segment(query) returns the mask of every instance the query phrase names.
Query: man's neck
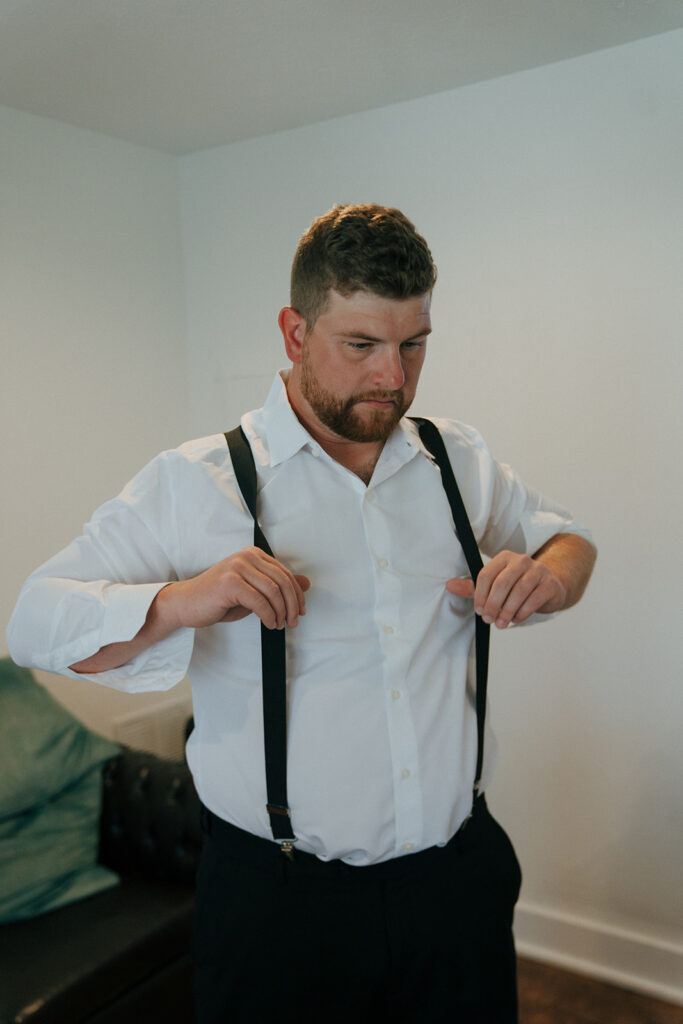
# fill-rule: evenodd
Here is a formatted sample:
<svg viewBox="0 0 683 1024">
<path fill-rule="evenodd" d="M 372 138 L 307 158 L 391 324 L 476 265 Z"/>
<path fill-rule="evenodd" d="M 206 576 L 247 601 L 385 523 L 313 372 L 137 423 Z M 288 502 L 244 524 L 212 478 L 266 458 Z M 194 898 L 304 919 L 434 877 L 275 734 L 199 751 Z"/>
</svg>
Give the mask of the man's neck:
<svg viewBox="0 0 683 1024">
<path fill-rule="evenodd" d="M 323 449 L 336 461 L 355 474 L 368 486 L 384 446 L 384 441 L 363 443 L 346 441 L 342 439 L 333 442 L 317 437 L 316 439 Z"/>
</svg>

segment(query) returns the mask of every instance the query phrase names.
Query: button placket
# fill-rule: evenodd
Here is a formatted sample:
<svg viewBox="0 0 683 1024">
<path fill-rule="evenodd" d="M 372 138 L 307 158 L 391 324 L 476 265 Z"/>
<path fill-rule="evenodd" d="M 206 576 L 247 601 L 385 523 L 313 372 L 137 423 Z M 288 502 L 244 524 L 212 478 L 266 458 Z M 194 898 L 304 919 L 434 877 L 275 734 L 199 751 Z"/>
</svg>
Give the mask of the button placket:
<svg viewBox="0 0 683 1024">
<path fill-rule="evenodd" d="M 403 686 L 397 684 L 404 674 L 403 661 L 398 657 L 394 659 L 386 658 L 386 707 L 393 773 L 394 808 L 396 833 L 396 850 L 407 852 L 404 843 L 411 843 L 410 850 L 421 840 L 423 832 L 422 792 L 417 767 L 419 763 L 415 727 L 409 695 Z M 394 638 L 385 645 L 385 650 L 394 645 L 398 648 L 402 645 L 400 639 Z M 390 672 L 392 659 L 394 663 L 394 673 Z"/>
<path fill-rule="evenodd" d="M 378 488 L 366 491 L 362 510 L 367 546 L 372 555 L 375 585 L 375 620 L 379 644 L 382 651 L 385 691 L 385 705 L 392 765 L 396 851 L 409 852 L 420 843 L 423 832 L 422 796 L 416 765 L 418 761 L 416 729 L 410 701 L 404 687 L 407 660 L 409 656 L 403 636 L 404 624 L 400 621 L 401 601 L 401 580 L 391 569 L 391 551 L 386 547 L 392 534 L 389 517 L 391 510 L 383 508 Z"/>
</svg>

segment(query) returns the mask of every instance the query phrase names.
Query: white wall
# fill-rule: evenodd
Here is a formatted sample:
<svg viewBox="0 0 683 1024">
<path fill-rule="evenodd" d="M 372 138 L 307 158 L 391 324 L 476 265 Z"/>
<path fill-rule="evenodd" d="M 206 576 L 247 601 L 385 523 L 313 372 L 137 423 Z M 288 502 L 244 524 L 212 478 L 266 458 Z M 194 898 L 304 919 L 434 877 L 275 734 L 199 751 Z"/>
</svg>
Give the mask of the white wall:
<svg viewBox="0 0 683 1024">
<path fill-rule="evenodd" d="M 377 201 L 402 207 L 429 240 L 440 270 L 433 319 L 436 329 L 416 411 L 460 417 L 481 427 L 499 457 L 516 465 L 530 481 L 566 503 L 593 527 L 601 552 L 596 577 L 583 604 L 551 625 L 495 637 L 491 690 L 503 759 L 490 801 L 515 838 L 526 873 L 517 929 L 522 948 L 683 1000 L 683 952 L 681 680 L 676 552 L 682 487 L 679 459 L 681 390 L 681 124 L 683 31 L 401 105 L 185 157 L 181 169 L 188 304 L 192 433 L 200 434 L 232 426 L 246 406 L 260 404 L 275 368 L 284 362 L 274 316 L 286 301 L 290 259 L 299 236 L 312 218 L 339 201 Z"/>
<path fill-rule="evenodd" d="M 185 314 L 176 159 L 52 121 L 0 108 L 2 231 L 0 276 L 2 356 L 1 370 L 2 490 L 0 533 L 3 572 L 0 587 L 1 646 L 5 653 L 5 627 L 22 581 L 33 568 L 77 535 L 94 508 L 117 492 L 135 471 L 162 448 L 173 447 L 188 435 L 188 401 L 185 362 Z M 110 734 L 112 717 L 142 704 L 96 685 L 40 675 L 54 693 L 92 726 Z"/>
</svg>

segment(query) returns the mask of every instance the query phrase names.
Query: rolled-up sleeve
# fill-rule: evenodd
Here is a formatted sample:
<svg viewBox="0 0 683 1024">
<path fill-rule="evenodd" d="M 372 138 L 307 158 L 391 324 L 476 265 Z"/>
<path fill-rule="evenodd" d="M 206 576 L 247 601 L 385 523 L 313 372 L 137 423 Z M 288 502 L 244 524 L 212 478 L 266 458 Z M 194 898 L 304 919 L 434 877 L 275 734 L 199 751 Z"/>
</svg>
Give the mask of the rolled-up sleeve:
<svg viewBox="0 0 683 1024">
<path fill-rule="evenodd" d="M 496 483 L 494 489 L 496 493 L 482 547 L 489 555 L 501 550 L 511 550 L 521 554 L 533 554 L 555 535 L 562 533 L 571 533 L 581 536 L 593 545 L 591 532 L 575 519 L 570 511 L 555 501 L 525 484 L 514 470 L 504 464 L 495 463 Z"/>
<path fill-rule="evenodd" d="M 34 572 L 24 584 L 8 626 L 7 637 L 10 654 L 17 664 L 84 679 L 128 691 L 167 690 L 185 677 L 193 649 L 194 629 L 180 629 L 117 669 L 90 675 L 71 671 L 68 666 L 89 657 L 108 644 L 129 641 L 141 630 L 154 597 L 167 583 L 179 578 L 162 542 L 165 530 L 172 531 L 172 525 L 154 530 L 149 524 L 156 518 L 164 496 L 163 471 L 155 460 L 128 485 L 121 495 L 99 508 L 78 538 Z M 173 514 L 169 504 L 165 517 Z"/>
<path fill-rule="evenodd" d="M 436 420 L 445 437 L 449 454 L 478 543 L 483 554 L 490 557 L 503 550 L 511 550 L 521 554 L 534 554 L 552 537 L 559 533 L 573 533 L 583 537 L 590 543 L 594 544 L 590 531 L 574 518 L 573 514 L 558 503 L 528 486 L 514 469 L 494 458 L 479 432 L 465 424 Z"/>
<path fill-rule="evenodd" d="M 595 547 L 591 532 L 564 507 L 526 484 L 515 470 L 494 458 L 479 432 L 469 426 L 451 421 L 437 421 L 444 434 L 456 477 L 482 554 L 489 559 L 505 549 L 520 554 L 535 555 L 555 534 L 568 533 L 580 536 Z M 523 626 L 549 621 L 558 613 L 536 613 L 524 621 Z"/>
</svg>

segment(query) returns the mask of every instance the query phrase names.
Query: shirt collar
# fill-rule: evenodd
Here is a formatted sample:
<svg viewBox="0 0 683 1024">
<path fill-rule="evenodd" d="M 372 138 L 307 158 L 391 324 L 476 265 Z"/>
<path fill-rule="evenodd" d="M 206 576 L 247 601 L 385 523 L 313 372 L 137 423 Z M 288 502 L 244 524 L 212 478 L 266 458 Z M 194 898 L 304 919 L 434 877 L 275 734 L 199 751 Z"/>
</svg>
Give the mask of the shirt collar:
<svg viewBox="0 0 683 1024">
<path fill-rule="evenodd" d="M 290 405 L 286 388 L 286 378 L 289 371 L 281 370 L 276 374 L 264 407 L 248 415 L 245 426 L 248 433 L 255 436 L 256 445 L 261 449 L 258 453 L 259 461 L 274 467 L 289 459 L 305 446 L 316 446 L 316 443 L 297 418 Z M 249 430 L 249 419 L 253 427 Z"/>
<path fill-rule="evenodd" d="M 286 461 L 304 447 L 320 451 L 320 446 L 302 425 L 293 411 L 289 401 L 286 388 L 287 370 L 281 370 L 276 374 L 264 406 L 246 417 L 245 428 L 254 439 L 260 462 L 274 467 Z M 431 455 L 422 443 L 417 426 L 404 416 L 385 444 L 380 461 L 393 471 L 413 458 L 419 451 L 431 459 Z"/>
</svg>

